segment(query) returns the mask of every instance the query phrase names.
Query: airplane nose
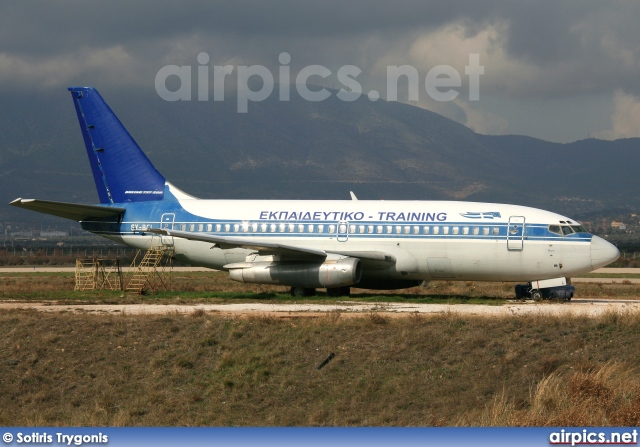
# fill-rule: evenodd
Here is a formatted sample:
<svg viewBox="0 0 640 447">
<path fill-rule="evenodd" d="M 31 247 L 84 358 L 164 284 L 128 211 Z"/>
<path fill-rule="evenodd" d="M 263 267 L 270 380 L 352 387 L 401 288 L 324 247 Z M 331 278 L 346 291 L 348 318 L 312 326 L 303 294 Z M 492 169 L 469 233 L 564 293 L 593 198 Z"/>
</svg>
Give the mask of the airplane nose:
<svg viewBox="0 0 640 447">
<path fill-rule="evenodd" d="M 599 237 L 594 235 L 591 241 L 591 259 L 593 270 L 607 265 L 617 260 L 620 255 L 619 250 L 614 245 Z"/>
</svg>

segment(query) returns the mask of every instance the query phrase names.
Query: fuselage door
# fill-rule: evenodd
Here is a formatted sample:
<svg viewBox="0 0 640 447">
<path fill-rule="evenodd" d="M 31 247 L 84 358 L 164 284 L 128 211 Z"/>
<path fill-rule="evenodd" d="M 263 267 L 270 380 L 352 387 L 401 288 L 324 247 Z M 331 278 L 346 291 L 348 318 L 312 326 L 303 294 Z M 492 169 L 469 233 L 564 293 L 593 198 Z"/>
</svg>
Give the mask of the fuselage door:
<svg viewBox="0 0 640 447">
<path fill-rule="evenodd" d="M 508 250 L 513 250 L 515 251 L 523 249 L 525 218 L 524 216 L 510 216 L 507 231 L 507 246 Z"/>
<path fill-rule="evenodd" d="M 349 222 L 347 221 L 340 221 L 337 226 L 337 241 L 341 242 L 345 242 L 348 240 L 349 230 Z"/>
<path fill-rule="evenodd" d="M 161 229 L 168 230 L 173 230 L 175 215 L 174 213 L 164 213 L 161 218 Z M 169 245 L 173 245 L 173 237 L 161 236 L 162 244 Z"/>
</svg>

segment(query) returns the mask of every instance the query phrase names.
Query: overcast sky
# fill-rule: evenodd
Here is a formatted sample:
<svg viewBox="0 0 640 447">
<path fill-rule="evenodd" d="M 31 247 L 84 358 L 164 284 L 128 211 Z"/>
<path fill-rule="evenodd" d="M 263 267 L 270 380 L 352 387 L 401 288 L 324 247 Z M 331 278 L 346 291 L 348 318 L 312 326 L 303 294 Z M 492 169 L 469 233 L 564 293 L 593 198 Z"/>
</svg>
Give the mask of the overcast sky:
<svg viewBox="0 0 640 447">
<path fill-rule="evenodd" d="M 289 68 L 292 80 L 302 68 L 312 65 L 326 66 L 333 76 L 309 78 L 310 83 L 339 88 L 343 87 L 335 76 L 341 66 L 354 65 L 362 71 L 356 78 L 364 93 L 374 90 L 386 98 L 387 66 L 409 65 L 417 69 L 420 81 L 418 100 L 409 102 L 448 116 L 484 134 L 523 134 L 552 141 L 567 142 L 590 137 L 609 139 L 640 136 L 640 3 L 636 0 L 619 1 L 585 0 L 516 1 L 346 0 L 339 1 L 265 0 L 193 1 L 96 1 L 76 0 L 39 2 L 26 0 L 0 2 L 0 91 L 30 89 L 56 90 L 72 85 L 94 85 L 108 98 L 108 92 L 125 85 L 155 90 L 156 74 L 166 65 L 192 66 L 195 80 L 200 52 L 209 54 L 210 77 L 217 65 L 243 66 L 262 65 L 278 78 L 281 52 L 290 54 Z M 426 73 L 440 65 L 450 66 L 460 74 L 461 86 L 454 89 L 458 96 L 449 102 L 432 99 L 425 86 Z M 479 76 L 478 100 L 470 100 L 469 77 L 464 73 L 471 54 L 477 54 L 485 73 Z M 406 82 L 399 85 L 399 99 L 408 100 Z M 193 101 L 197 96 L 197 85 L 193 84 Z"/>
</svg>

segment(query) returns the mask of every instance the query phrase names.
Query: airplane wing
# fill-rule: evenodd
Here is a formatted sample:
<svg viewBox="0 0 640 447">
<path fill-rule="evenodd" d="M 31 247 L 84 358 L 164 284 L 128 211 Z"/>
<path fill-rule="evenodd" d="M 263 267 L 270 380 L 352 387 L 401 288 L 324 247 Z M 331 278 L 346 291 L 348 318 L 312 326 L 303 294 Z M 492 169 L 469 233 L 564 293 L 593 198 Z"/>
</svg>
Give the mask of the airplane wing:
<svg viewBox="0 0 640 447">
<path fill-rule="evenodd" d="M 146 232 L 173 237 L 178 237 L 190 240 L 213 243 L 216 247 L 223 249 L 242 248 L 256 251 L 262 255 L 283 255 L 287 257 L 310 259 L 324 260 L 329 253 L 359 258 L 373 268 L 380 268 L 387 267 L 396 262 L 396 258 L 389 254 L 377 251 L 350 251 L 322 250 L 314 248 L 301 247 L 253 239 L 235 238 L 174 230 L 156 229 L 151 229 Z"/>
<path fill-rule="evenodd" d="M 249 240 L 245 239 L 194 233 L 190 232 L 174 230 L 155 229 L 151 229 L 146 231 L 172 237 L 178 237 L 186 239 L 212 243 L 217 247 L 222 249 L 243 248 L 256 251 L 265 255 L 279 254 L 299 258 L 309 258 L 324 259 L 327 255 L 326 251 L 315 249 L 305 248 L 264 241 Z"/>
<path fill-rule="evenodd" d="M 124 213 L 127 209 L 117 207 L 94 205 L 88 205 L 32 199 L 26 199 L 18 198 L 8 204 L 17 207 L 52 215 L 77 221 L 81 221 L 90 218 L 102 218 L 116 216 Z"/>
</svg>

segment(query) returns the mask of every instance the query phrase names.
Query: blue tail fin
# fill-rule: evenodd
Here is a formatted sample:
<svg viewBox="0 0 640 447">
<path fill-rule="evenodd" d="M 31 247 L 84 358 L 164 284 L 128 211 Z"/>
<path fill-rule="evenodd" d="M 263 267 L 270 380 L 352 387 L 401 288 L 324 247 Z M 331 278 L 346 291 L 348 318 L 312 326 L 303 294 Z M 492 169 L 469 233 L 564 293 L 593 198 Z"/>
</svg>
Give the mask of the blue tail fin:
<svg viewBox="0 0 640 447">
<path fill-rule="evenodd" d="M 97 91 L 91 87 L 69 87 L 72 95 L 100 200 L 103 204 L 161 200 L 164 194 L 165 178 L 158 172 Z"/>
</svg>

